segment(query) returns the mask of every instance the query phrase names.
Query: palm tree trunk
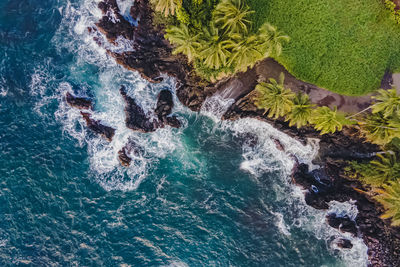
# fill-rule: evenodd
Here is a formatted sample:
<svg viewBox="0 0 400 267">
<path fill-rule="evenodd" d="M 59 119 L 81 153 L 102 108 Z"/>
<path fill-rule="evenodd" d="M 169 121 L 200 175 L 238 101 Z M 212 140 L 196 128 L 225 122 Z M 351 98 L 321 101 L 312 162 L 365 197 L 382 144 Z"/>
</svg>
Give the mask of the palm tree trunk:
<svg viewBox="0 0 400 267">
<path fill-rule="evenodd" d="M 358 115 L 372 108 L 372 106 L 367 107 L 369 108 L 364 109 L 357 113 L 350 116 L 347 116 L 346 119 L 349 119 Z"/>
</svg>

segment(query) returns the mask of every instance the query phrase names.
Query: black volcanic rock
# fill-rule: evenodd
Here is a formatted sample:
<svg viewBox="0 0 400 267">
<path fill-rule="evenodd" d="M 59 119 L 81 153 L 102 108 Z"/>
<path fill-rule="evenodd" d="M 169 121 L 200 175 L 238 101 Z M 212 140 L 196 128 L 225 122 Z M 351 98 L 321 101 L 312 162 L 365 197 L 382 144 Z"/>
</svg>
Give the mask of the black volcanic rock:
<svg viewBox="0 0 400 267">
<path fill-rule="evenodd" d="M 91 113 L 81 112 L 81 114 L 85 121 L 89 129 L 93 131 L 94 133 L 99 134 L 103 136 L 109 141 L 111 142 L 113 137 L 115 134 L 115 129 L 111 127 L 103 125 L 100 121 L 95 120 L 91 118 Z"/>
<path fill-rule="evenodd" d="M 336 243 L 339 248 L 346 249 L 350 249 L 354 246 L 353 245 L 350 240 L 346 239 L 342 239 L 344 238 L 341 239 Z"/>
<path fill-rule="evenodd" d="M 159 120 L 163 121 L 166 117 L 172 113 L 173 106 L 174 106 L 172 94 L 169 90 L 163 90 L 159 92 L 157 104 L 155 111 L 156 114 Z"/>
<path fill-rule="evenodd" d="M 358 210 L 358 214 L 354 222 L 347 217 L 340 218 L 333 214 L 329 215 L 327 219 L 328 223 L 332 226 L 346 232 L 350 232 L 355 235 L 360 234 L 369 249 L 369 258 L 371 262 L 371 266 L 400 266 L 400 232 L 398 228 L 391 227 L 388 222 L 384 222 L 380 217 L 382 211 L 381 207 L 368 199 L 366 195 L 354 189 L 366 190 L 362 187 L 361 182 L 344 179 L 341 174 L 346 163 L 327 158 L 322 168 L 326 175 L 321 181 L 321 177 L 312 172 L 308 172 L 308 166 L 304 164 L 300 164 L 293 169 L 292 180 L 299 185 L 308 190 L 306 194 L 306 201 L 308 205 L 318 209 L 329 209 L 329 202 L 334 200 L 341 202 L 354 200 Z M 325 181 L 328 177 L 329 182 Z"/>
<path fill-rule="evenodd" d="M 132 160 L 129 155 L 129 154 L 133 154 L 137 156 L 141 155 L 143 152 L 142 148 L 140 148 L 138 144 L 132 140 L 129 140 L 125 146 L 120 150 L 118 152 L 118 158 L 122 166 L 129 167 Z"/>
<path fill-rule="evenodd" d="M 68 104 L 73 107 L 79 109 L 92 109 L 93 107 L 92 101 L 86 98 L 78 97 L 75 96 L 68 92 L 67 92 L 65 97 L 67 104 Z"/>
<path fill-rule="evenodd" d="M 132 30 L 132 26 L 120 13 L 116 0 L 104 0 L 97 5 L 102 11 L 104 15 L 100 20 L 100 21 L 96 23 L 97 28 L 105 35 L 110 42 L 115 43 L 116 39 L 121 36 L 129 40 L 133 40 L 134 36 L 134 32 Z"/>
<path fill-rule="evenodd" d="M 371 266 L 400 266 L 400 232 L 398 228 L 390 227 L 388 223 L 380 218 L 382 208 L 376 203 L 369 200 L 367 196 L 354 189 L 364 190 L 359 182 L 345 179 L 342 174 L 345 166 L 342 160 L 348 160 L 369 159 L 376 152 L 380 150 L 378 146 L 370 144 L 355 134 L 352 129 L 346 128 L 341 132 L 321 136 L 311 127 L 303 127 L 299 129 L 290 126 L 282 119 L 274 120 L 267 117 L 254 105 L 251 92 L 236 101 L 224 115 L 223 119 L 255 118 L 270 123 L 277 129 L 283 132 L 305 144 L 310 137 L 319 139 L 319 154 L 314 163 L 321 165 L 321 171 L 309 172 L 307 165 L 297 164 L 293 171 L 293 181 L 308 190 L 306 200 L 309 205 L 319 209 L 327 209 L 331 200 L 341 201 L 355 200 L 359 212 L 355 221 L 359 232 L 368 247 L 368 254 Z M 151 82 L 158 82 L 162 80 L 161 73 L 177 78 L 176 93 L 179 100 L 192 110 L 199 111 L 205 99 L 217 91 L 217 86 L 206 82 L 192 74 L 192 68 L 184 56 L 171 56 L 172 49 L 163 38 L 163 30 L 154 27 L 152 21 L 152 11 L 148 0 L 134 0 L 135 4 L 131 9 L 131 16 L 135 19 L 139 19 L 139 27 L 133 27 L 121 19 L 123 25 L 112 25 L 119 22 L 106 18 L 97 26 L 106 36 L 112 44 L 119 35 L 131 39 L 129 29 L 130 28 L 135 41 L 135 51 L 120 53 L 107 52 L 120 64 L 130 70 L 137 70 L 143 78 Z M 117 7 L 115 1 L 104 0 L 99 5 L 103 12 L 104 16 L 109 16 L 111 10 L 114 14 Z M 339 247 L 347 248 L 351 246 L 346 240 Z M 119 34 L 113 30 L 118 28 L 121 32 Z"/>
<path fill-rule="evenodd" d="M 337 216 L 336 214 L 332 213 L 327 215 L 327 221 L 330 226 L 339 230 L 343 232 L 348 232 L 354 235 L 355 236 L 357 236 L 357 227 L 355 222 L 350 219 L 347 215 L 343 217 Z"/>
<path fill-rule="evenodd" d="M 171 127 L 175 128 L 179 128 L 181 127 L 181 123 L 177 117 L 173 115 L 174 116 L 170 116 L 166 118 L 166 122 L 165 123 Z"/>
<path fill-rule="evenodd" d="M 150 119 L 141 107 L 137 104 L 135 100 L 127 95 L 126 91 L 124 86 L 121 86 L 120 92 L 124 99 L 126 104 L 125 107 L 125 112 L 126 118 L 125 120 L 127 128 L 137 131 L 145 133 L 152 132 L 156 130 L 161 124 L 157 121 L 150 121 Z"/>
</svg>

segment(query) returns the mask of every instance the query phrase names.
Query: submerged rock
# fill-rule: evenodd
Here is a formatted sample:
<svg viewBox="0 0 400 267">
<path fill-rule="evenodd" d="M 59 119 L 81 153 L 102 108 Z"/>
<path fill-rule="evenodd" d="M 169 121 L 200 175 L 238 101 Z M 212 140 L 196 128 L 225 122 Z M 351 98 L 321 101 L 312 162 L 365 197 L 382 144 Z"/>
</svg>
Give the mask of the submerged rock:
<svg viewBox="0 0 400 267">
<path fill-rule="evenodd" d="M 274 142 L 277 149 L 281 151 L 285 151 L 285 148 L 281 142 L 277 139 L 273 139 Z"/>
<path fill-rule="evenodd" d="M 127 144 L 120 150 L 118 152 L 118 158 L 122 166 L 126 167 L 130 166 L 132 159 L 129 155 L 132 154 L 138 156 L 140 156 L 143 152 L 143 151 L 139 146 L 137 143 L 132 140 L 129 140 Z"/>
<path fill-rule="evenodd" d="M 344 238 L 341 239 L 336 242 L 336 243 L 339 248 L 346 249 L 350 249 L 354 246 L 353 245 L 350 240 L 346 239 L 342 239 Z"/>
<path fill-rule="evenodd" d="M 78 109 L 92 109 L 93 107 L 92 101 L 86 98 L 78 97 L 75 96 L 68 92 L 67 92 L 65 96 L 66 102 L 71 106 Z"/>
<path fill-rule="evenodd" d="M 122 149 L 118 151 L 118 158 L 122 166 L 126 167 L 130 166 L 130 164 L 132 160 L 127 154 L 127 152 L 126 147 L 123 147 Z"/>
<path fill-rule="evenodd" d="M 115 129 L 111 127 L 103 125 L 100 121 L 95 120 L 91 118 L 91 113 L 81 112 L 81 114 L 85 121 L 89 129 L 93 131 L 94 133 L 99 134 L 103 136 L 109 141 L 111 142 L 113 137 L 115 134 Z"/>
<path fill-rule="evenodd" d="M 169 116 L 172 112 L 174 105 L 172 93 L 168 90 L 163 90 L 159 92 L 155 113 L 157 117 L 162 123 L 170 126 L 174 128 L 179 128 L 181 127 L 181 123 L 177 117 L 173 115 L 174 116 Z"/>
</svg>

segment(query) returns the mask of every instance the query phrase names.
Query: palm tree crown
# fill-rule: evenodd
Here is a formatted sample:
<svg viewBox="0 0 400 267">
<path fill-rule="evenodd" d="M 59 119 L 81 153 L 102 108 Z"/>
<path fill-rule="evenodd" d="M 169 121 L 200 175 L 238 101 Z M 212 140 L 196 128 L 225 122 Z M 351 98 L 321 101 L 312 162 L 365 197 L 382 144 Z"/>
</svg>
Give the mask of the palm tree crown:
<svg viewBox="0 0 400 267">
<path fill-rule="evenodd" d="M 386 118 L 393 115 L 400 116 L 400 97 L 397 93 L 395 89 L 393 89 L 387 90 L 382 89 L 378 90 L 379 95 L 372 97 L 378 101 L 373 105 L 372 106 L 372 112 L 375 113 L 383 112 L 384 117 Z"/>
<path fill-rule="evenodd" d="M 268 116 L 271 117 L 278 118 L 283 116 L 290 112 L 293 106 L 293 102 L 292 100 L 295 95 L 291 90 L 284 87 L 284 75 L 285 74 L 281 73 L 279 83 L 274 79 L 270 78 L 268 83 L 261 82 L 256 86 L 256 90 L 258 94 L 255 103 L 257 107 L 265 110 L 265 113 L 268 112 Z"/>
<path fill-rule="evenodd" d="M 203 61 L 204 65 L 212 69 L 219 69 L 227 65 L 227 62 L 230 55 L 229 47 L 232 46 L 232 40 L 226 38 L 224 35 L 220 34 L 219 30 L 212 22 L 208 27 L 204 28 L 201 37 L 200 35 L 200 40 L 201 46 L 199 54 Z"/>
<path fill-rule="evenodd" d="M 346 119 L 345 115 L 337 111 L 336 105 L 332 111 L 329 107 L 323 106 L 324 107 L 319 107 L 313 110 L 311 120 L 312 123 L 315 124 L 315 129 L 321 131 L 321 134 L 333 133 L 339 130 L 339 131 L 342 130 L 344 124 L 351 123 Z"/>
<path fill-rule="evenodd" d="M 174 15 L 176 10 L 182 6 L 182 0 L 152 0 L 152 2 L 155 6 L 155 10 L 164 14 L 165 18 L 166 17 L 169 15 Z"/>
<path fill-rule="evenodd" d="M 262 40 L 263 44 L 263 49 L 265 56 L 278 56 L 282 53 L 283 47 L 283 43 L 287 42 L 291 39 L 286 35 L 283 35 L 282 33 L 277 30 L 277 28 L 267 23 L 265 23 L 260 27 L 259 31 L 258 36 L 259 34 L 259 39 Z"/>
<path fill-rule="evenodd" d="M 198 35 L 191 34 L 187 25 L 181 23 L 180 26 L 170 26 L 166 31 L 165 37 L 173 44 L 177 46 L 176 47 L 173 52 L 173 54 L 184 53 L 188 58 L 189 62 L 193 61 L 197 55 L 198 48 L 200 47 L 200 43 L 198 41 Z"/>
<path fill-rule="evenodd" d="M 383 189 L 375 189 L 374 191 L 380 194 L 374 198 L 383 205 L 385 209 L 385 211 L 381 218 L 386 219 L 391 218 L 392 222 L 392 226 L 400 226 L 400 180 L 396 180 L 398 181 L 393 181 L 386 185 L 383 185 Z"/>
<path fill-rule="evenodd" d="M 310 120 L 312 111 L 313 104 L 311 104 L 310 97 L 306 94 L 298 93 L 294 99 L 293 100 L 293 106 L 291 111 L 287 116 L 285 121 L 289 121 L 289 126 L 291 126 L 296 125 L 298 129 L 299 128 L 304 126 L 308 124 Z"/>
<path fill-rule="evenodd" d="M 400 137 L 400 123 L 396 117 L 385 118 L 383 111 L 378 113 L 373 113 L 368 115 L 363 121 L 359 123 L 361 127 L 361 131 L 365 136 L 369 140 L 374 143 L 379 145 L 383 145 L 388 143 L 395 137 Z"/>
<path fill-rule="evenodd" d="M 213 13 L 214 19 L 217 24 L 221 25 L 221 28 L 231 33 L 248 33 L 248 27 L 251 22 L 247 17 L 255 11 L 250 11 L 249 7 L 241 0 L 222 0 L 216 7 Z"/>
<path fill-rule="evenodd" d="M 231 66 L 235 66 L 236 71 L 246 71 L 248 67 L 252 68 L 256 62 L 264 58 L 263 52 L 260 52 L 259 45 L 260 47 L 260 42 L 257 36 L 253 35 L 246 37 L 237 34 L 232 36 L 232 38 L 237 41 L 232 45 L 232 54 L 228 63 Z"/>
</svg>

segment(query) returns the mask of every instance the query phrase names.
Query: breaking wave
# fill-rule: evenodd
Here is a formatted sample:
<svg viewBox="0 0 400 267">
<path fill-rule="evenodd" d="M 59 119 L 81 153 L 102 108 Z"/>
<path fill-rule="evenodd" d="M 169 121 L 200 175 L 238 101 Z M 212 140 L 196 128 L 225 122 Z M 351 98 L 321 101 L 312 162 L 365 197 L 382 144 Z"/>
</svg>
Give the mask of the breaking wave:
<svg viewBox="0 0 400 267">
<path fill-rule="evenodd" d="M 132 49 L 132 44 L 128 41 L 119 38 L 115 47 L 107 43 L 102 35 L 94 33 L 104 46 L 100 47 L 93 39 L 93 35 L 86 31 L 102 16 L 96 1 L 84 0 L 80 5 L 69 3 L 59 11 L 63 17 L 60 27 L 52 41 L 60 55 L 65 51 L 75 55 L 72 61 L 67 67 L 69 71 L 68 78 L 61 81 L 52 75 L 51 61 L 44 62 L 31 75 L 31 95 L 38 99 L 34 109 L 40 116 L 46 116 L 41 110 L 56 100 L 58 107 L 54 115 L 57 121 L 62 124 L 64 134 L 73 138 L 82 147 L 86 147 L 93 179 L 106 190 L 117 190 L 128 191 L 137 189 L 143 180 L 147 178 L 160 159 L 167 157 L 175 157 L 181 161 L 182 171 L 192 168 L 206 169 L 205 165 L 188 150 L 183 140 L 184 131 L 188 126 L 188 116 L 196 116 L 202 121 L 206 115 L 213 120 L 210 131 L 216 130 L 245 139 L 242 145 L 242 161 L 239 169 L 247 171 L 261 188 L 265 187 L 262 174 L 278 171 L 280 179 L 272 183 L 272 188 L 264 188 L 276 192 L 276 200 L 284 205 L 278 208 L 265 207 L 275 218 L 275 225 L 284 236 L 291 238 L 292 229 L 302 229 L 314 233 L 318 239 L 325 240 L 333 254 L 335 250 L 348 266 L 367 266 L 367 248 L 360 238 L 355 238 L 330 227 L 325 222 L 326 214 L 333 212 L 355 218 L 357 213 L 354 203 L 345 203 L 331 202 L 329 211 L 318 211 L 306 205 L 303 191 L 291 183 L 290 174 L 295 162 L 293 157 L 312 166 L 311 162 L 318 150 L 318 141 L 310 140 L 306 146 L 275 129 L 268 124 L 254 119 L 243 119 L 233 122 L 219 120 L 234 100 L 215 97 L 206 100 L 200 115 L 196 115 L 181 105 L 175 96 L 175 110 L 183 124 L 182 129 L 163 128 L 151 134 L 136 133 L 125 127 L 124 101 L 119 93 L 119 86 L 124 85 L 129 95 L 137 100 L 146 111 L 154 110 L 158 92 L 163 89 L 175 90 L 175 80 L 166 76 L 161 84 L 151 84 L 144 80 L 136 73 L 125 70 L 106 54 L 106 48 L 118 52 Z M 90 133 L 87 129 L 79 111 L 68 106 L 63 99 L 66 92 L 81 96 L 89 97 L 95 101 L 95 108 L 92 114 L 93 118 L 117 130 L 111 143 Z M 131 139 L 144 149 L 141 155 L 131 155 L 133 159 L 130 167 L 126 168 L 121 166 L 117 158 L 118 152 Z M 353 249 L 339 250 L 334 241 L 340 238 L 348 238 L 353 244 Z M 118 0 L 123 16 L 128 16 L 129 1 Z M 186 266 L 184 262 L 176 261 L 169 266 Z M 284 147 L 284 151 L 279 150 L 276 145 L 276 139 Z M 0 94 L 7 94 L 0 81 Z"/>
</svg>

